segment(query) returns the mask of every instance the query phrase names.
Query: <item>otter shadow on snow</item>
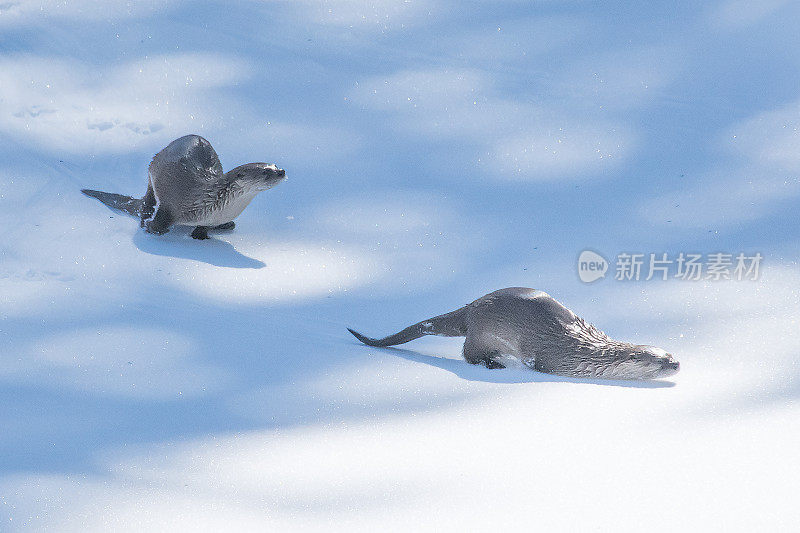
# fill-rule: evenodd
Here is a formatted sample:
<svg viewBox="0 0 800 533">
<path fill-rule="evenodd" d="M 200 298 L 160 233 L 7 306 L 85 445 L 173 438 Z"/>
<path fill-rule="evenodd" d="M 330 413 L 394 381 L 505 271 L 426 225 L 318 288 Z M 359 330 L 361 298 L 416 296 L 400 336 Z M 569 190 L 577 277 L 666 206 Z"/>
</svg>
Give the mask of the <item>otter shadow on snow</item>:
<svg viewBox="0 0 800 533">
<path fill-rule="evenodd" d="M 267 266 L 264 262 L 247 256 L 239 252 L 228 242 L 212 237 L 205 240 L 197 240 L 189 237 L 190 229 L 186 227 L 175 227 L 169 233 L 159 236 L 150 235 L 143 231 L 137 231 L 133 239 L 134 245 L 141 251 L 152 255 L 182 258 L 206 263 L 215 266 L 233 268 L 243 268 L 258 269 Z"/>
<path fill-rule="evenodd" d="M 411 350 L 392 347 L 379 348 L 405 359 L 418 363 L 423 363 L 448 371 L 465 380 L 492 383 L 524 383 L 547 382 L 560 382 L 634 388 L 667 388 L 676 386 L 674 382 L 663 380 L 625 380 L 586 378 L 575 378 L 542 373 L 526 367 L 498 369 L 488 369 L 483 366 L 470 364 L 466 361 L 426 355 Z"/>
</svg>

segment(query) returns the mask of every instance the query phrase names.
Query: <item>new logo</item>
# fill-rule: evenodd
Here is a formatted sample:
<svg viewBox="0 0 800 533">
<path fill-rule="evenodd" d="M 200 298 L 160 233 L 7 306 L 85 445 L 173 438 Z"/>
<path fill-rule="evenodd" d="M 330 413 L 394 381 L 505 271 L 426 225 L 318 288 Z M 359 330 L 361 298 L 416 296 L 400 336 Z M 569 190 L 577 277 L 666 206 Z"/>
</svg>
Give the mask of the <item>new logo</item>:
<svg viewBox="0 0 800 533">
<path fill-rule="evenodd" d="M 608 269 L 608 263 L 605 258 L 597 253 L 590 250 L 583 250 L 578 259 L 578 274 L 581 281 L 585 283 L 590 283 L 604 277 Z"/>
</svg>

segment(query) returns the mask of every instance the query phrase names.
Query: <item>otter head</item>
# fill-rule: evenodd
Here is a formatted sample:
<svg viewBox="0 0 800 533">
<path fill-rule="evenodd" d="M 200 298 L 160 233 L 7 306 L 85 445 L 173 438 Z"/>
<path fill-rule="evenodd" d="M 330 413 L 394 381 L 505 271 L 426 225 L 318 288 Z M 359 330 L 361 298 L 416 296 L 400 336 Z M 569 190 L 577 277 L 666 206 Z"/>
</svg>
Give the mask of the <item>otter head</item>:
<svg viewBox="0 0 800 533">
<path fill-rule="evenodd" d="M 680 364 L 673 357 L 663 349 L 652 346 L 644 345 L 634 345 L 631 350 L 627 352 L 625 359 L 617 366 L 614 373 L 618 375 L 618 377 L 640 379 L 650 379 L 667 377 L 673 375 L 678 372 Z"/>
<path fill-rule="evenodd" d="M 260 191 L 269 189 L 286 179 L 284 170 L 276 167 L 276 165 L 258 162 L 256 163 L 250 163 L 236 167 L 227 174 L 233 176 L 236 182 L 245 188 Z"/>
</svg>

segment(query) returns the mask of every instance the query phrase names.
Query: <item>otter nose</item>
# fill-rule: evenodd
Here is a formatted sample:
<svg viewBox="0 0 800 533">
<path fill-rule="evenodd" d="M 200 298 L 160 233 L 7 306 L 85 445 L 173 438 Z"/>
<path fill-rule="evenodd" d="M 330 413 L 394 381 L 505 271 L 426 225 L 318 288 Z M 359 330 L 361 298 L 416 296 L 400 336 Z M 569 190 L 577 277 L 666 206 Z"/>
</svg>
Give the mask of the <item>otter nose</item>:
<svg viewBox="0 0 800 533">
<path fill-rule="evenodd" d="M 283 177 L 285 176 L 285 172 L 284 169 L 277 169 L 277 174 L 279 177 Z"/>
</svg>

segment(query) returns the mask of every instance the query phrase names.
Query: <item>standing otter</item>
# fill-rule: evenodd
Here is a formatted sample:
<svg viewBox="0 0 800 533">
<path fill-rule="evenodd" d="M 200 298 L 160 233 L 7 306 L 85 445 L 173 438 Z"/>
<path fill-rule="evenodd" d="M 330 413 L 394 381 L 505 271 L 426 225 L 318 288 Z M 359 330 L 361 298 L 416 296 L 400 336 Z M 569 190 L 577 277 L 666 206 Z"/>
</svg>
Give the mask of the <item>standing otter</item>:
<svg viewBox="0 0 800 533">
<path fill-rule="evenodd" d="M 498 358 L 510 354 L 537 371 L 564 376 L 627 379 L 651 379 L 671 376 L 679 370 L 679 364 L 670 354 L 659 348 L 616 341 L 582 319 L 544 292 L 528 288 L 514 287 L 492 292 L 457 310 L 425 320 L 382 339 L 370 338 L 348 328 L 351 333 L 364 344 L 381 347 L 405 343 L 425 335 L 466 336 L 462 354 L 468 363 L 485 365 L 489 368 L 505 368 Z"/>
<path fill-rule="evenodd" d="M 187 135 L 171 142 L 168 146 L 155 155 L 149 167 L 148 191 L 142 199 L 111 193 L 82 189 L 84 194 L 98 199 L 109 207 L 140 218 L 140 224 L 147 232 L 159 235 L 166 233 L 174 224 L 196 226 L 191 236 L 196 239 L 208 239 L 208 229 L 233 229 L 235 225 L 233 221 L 259 192 L 269 189 L 285 179 L 285 172 L 273 164 L 259 163 L 248 163 L 223 174 L 222 167 L 216 152 L 207 140 L 197 135 Z"/>
</svg>

